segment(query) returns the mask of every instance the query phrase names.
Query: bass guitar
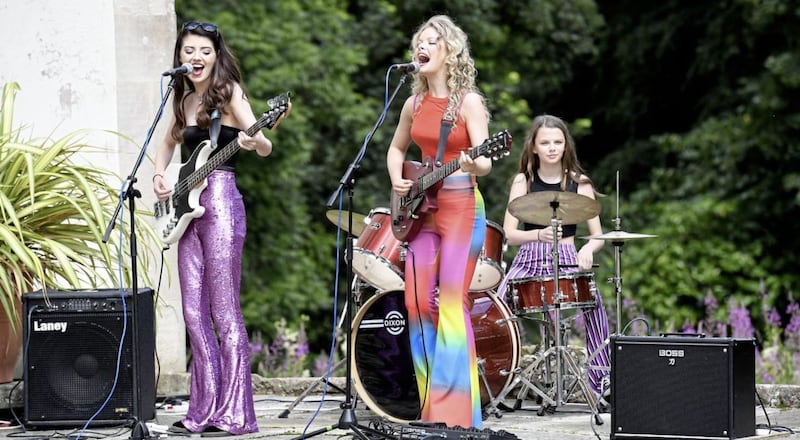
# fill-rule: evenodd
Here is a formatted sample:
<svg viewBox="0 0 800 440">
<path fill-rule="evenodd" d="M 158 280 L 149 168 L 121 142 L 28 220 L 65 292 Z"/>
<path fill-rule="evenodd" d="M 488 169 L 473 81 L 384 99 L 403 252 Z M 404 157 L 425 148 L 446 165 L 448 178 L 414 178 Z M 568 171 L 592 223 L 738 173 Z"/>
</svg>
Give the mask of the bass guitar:
<svg viewBox="0 0 800 440">
<path fill-rule="evenodd" d="M 434 167 L 432 158 L 428 157 L 423 163 L 412 161 L 405 161 L 403 165 L 403 178 L 415 181 L 410 190 L 405 196 L 399 196 L 392 190 L 391 195 L 391 225 L 394 236 L 401 241 L 409 241 L 415 237 L 422 225 L 422 216 L 436 212 L 438 208 L 436 194 L 441 187 L 445 178 L 460 168 L 458 157 L 439 167 Z M 481 144 L 468 150 L 465 154 L 473 159 L 482 156 L 497 159 L 509 155 L 512 139 L 508 131 L 504 130 L 493 135 Z"/>
<path fill-rule="evenodd" d="M 168 165 L 164 173 L 164 179 L 173 184 L 173 191 L 168 199 L 157 201 L 154 206 L 155 230 L 163 244 L 167 246 L 178 241 L 192 220 L 203 215 L 206 209 L 199 204 L 200 195 L 207 186 L 207 178 L 212 172 L 229 159 L 241 148 L 236 138 L 211 157 L 213 149 L 210 140 L 203 141 L 185 163 Z M 272 131 L 292 111 L 289 92 L 272 98 L 268 102 L 270 108 L 256 123 L 245 131 L 251 137 L 264 127 Z"/>
</svg>

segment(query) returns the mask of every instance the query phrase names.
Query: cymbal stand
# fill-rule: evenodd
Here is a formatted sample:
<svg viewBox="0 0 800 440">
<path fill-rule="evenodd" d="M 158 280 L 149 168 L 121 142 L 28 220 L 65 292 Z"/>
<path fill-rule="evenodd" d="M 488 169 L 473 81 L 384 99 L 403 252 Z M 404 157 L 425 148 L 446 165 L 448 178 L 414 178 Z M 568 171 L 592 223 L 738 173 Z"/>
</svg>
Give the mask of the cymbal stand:
<svg viewBox="0 0 800 440">
<path fill-rule="evenodd" d="M 563 406 L 577 385 L 580 390 L 584 395 L 586 401 L 598 425 L 603 423 L 597 410 L 597 399 L 589 389 L 585 376 L 564 344 L 561 317 L 561 303 L 565 298 L 560 289 L 559 270 L 558 229 L 562 221 L 556 216 L 559 205 L 559 200 L 553 200 L 549 203 L 553 211 L 551 219 L 551 225 L 553 229 L 553 244 L 551 252 L 553 270 L 554 324 L 553 322 L 554 344 L 542 354 L 540 361 L 544 361 L 551 356 L 555 356 L 555 377 L 556 381 L 554 389 L 556 399 L 548 399 L 554 403 L 543 402 L 538 415 L 543 415 L 549 405 L 556 408 Z M 576 380 L 565 394 L 564 383 L 564 369 L 565 365 Z M 546 370 L 549 366 L 549 361 L 545 365 Z"/>
<path fill-rule="evenodd" d="M 608 281 L 614 284 L 616 308 L 616 325 L 617 335 L 620 331 L 621 319 L 621 296 L 622 288 L 621 261 L 622 247 L 624 244 L 624 240 L 615 240 L 611 242 L 614 247 L 614 277 L 609 279 Z M 621 219 L 619 213 L 619 200 L 620 196 L 619 183 L 619 170 L 616 171 L 616 217 L 613 219 L 615 231 L 621 231 Z"/>
<path fill-rule="evenodd" d="M 550 202 L 553 212 L 551 219 L 551 226 L 553 230 L 553 243 L 551 252 L 551 256 L 553 269 L 553 281 L 554 285 L 553 289 L 554 305 L 554 347 L 561 347 L 563 343 L 561 330 L 561 308 L 562 294 L 560 290 L 559 271 L 558 229 L 561 223 L 556 214 L 559 206 L 558 200 L 554 200 Z M 555 389 L 556 395 L 555 407 L 562 406 L 562 394 L 563 390 L 562 375 L 562 350 L 556 351 L 556 385 Z"/>
<path fill-rule="evenodd" d="M 621 297 L 622 287 L 621 264 L 622 247 L 624 244 L 624 240 L 613 240 L 612 244 L 614 247 L 614 276 L 607 281 L 614 284 L 616 307 L 616 333 L 619 334 L 621 322 Z M 621 230 L 621 219 L 618 217 L 614 218 L 615 230 Z"/>
</svg>

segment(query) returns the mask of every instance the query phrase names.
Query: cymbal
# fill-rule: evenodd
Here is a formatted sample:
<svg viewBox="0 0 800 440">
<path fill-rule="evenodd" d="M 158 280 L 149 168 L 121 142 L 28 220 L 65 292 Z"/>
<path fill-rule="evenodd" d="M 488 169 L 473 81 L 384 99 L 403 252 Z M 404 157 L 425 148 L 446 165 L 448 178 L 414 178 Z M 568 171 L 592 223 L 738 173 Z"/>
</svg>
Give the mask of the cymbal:
<svg viewBox="0 0 800 440">
<path fill-rule="evenodd" d="M 607 233 L 595 235 L 585 236 L 579 238 L 588 239 L 596 239 L 610 241 L 624 241 L 632 239 L 649 238 L 658 237 L 655 235 L 645 234 L 631 233 L 616 230 Z"/>
<path fill-rule="evenodd" d="M 353 231 L 350 231 L 354 237 L 358 237 L 364 230 L 366 226 L 366 216 L 359 213 L 353 213 L 352 224 Z M 339 210 L 328 210 L 326 213 L 326 217 L 335 225 L 337 225 L 339 221 Z M 340 226 L 342 230 L 347 231 L 348 225 L 348 212 L 342 210 L 341 215 L 341 220 L 342 222 Z"/>
<path fill-rule="evenodd" d="M 571 192 L 551 191 L 527 193 L 511 201 L 508 207 L 509 212 L 522 222 L 541 225 L 549 225 L 553 215 L 553 207 L 550 202 L 558 201 L 558 206 L 555 213 L 557 218 L 561 220 L 563 224 L 576 224 L 594 217 L 600 213 L 601 205 L 597 201 L 586 196 Z"/>
</svg>

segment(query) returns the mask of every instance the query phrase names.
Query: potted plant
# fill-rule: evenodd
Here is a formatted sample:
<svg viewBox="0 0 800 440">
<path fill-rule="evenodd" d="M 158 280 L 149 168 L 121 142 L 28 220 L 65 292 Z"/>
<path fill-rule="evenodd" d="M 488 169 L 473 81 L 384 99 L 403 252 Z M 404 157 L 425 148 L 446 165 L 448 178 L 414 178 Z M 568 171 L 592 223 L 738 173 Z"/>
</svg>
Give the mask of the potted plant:
<svg viewBox="0 0 800 440">
<path fill-rule="evenodd" d="M 11 366 L 11 372 L 0 370 L 0 383 L 12 381 L 13 365 L 17 362 L 21 340 L 21 300 L 24 293 L 36 290 L 73 289 L 108 287 L 120 284 L 119 271 L 121 267 L 124 286 L 130 282 L 130 251 L 126 245 L 120 246 L 119 234 L 112 234 L 107 244 L 101 240 L 119 200 L 119 189 L 111 185 L 121 180 L 103 168 L 78 164 L 74 157 L 78 152 L 85 156 L 102 148 L 85 144 L 84 140 L 90 132 L 86 130 L 75 131 L 57 139 L 25 138 L 23 130 L 12 126 L 15 94 L 20 88 L 16 82 L 4 84 L 0 112 L 0 327 L 5 320 L 7 329 L 0 328 L 0 365 L 4 355 L 13 358 L 4 361 Z M 137 219 L 137 228 L 143 228 L 148 234 L 136 234 L 150 240 L 156 237 L 147 223 Z M 146 265 L 148 253 L 138 252 L 140 263 Z M 12 347 L 3 347 L 5 342 L 11 342 Z"/>
</svg>

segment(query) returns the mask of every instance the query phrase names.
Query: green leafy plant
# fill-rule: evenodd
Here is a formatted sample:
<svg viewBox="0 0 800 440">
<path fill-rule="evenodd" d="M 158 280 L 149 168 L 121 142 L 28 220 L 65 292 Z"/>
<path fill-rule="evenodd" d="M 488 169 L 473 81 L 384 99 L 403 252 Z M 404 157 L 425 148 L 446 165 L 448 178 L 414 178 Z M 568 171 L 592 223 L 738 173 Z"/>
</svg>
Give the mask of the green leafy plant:
<svg viewBox="0 0 800 440">
<path fill-rule="evenodd" d="M 102 147 L 88 145 L 84 140 L 92 131 L 78 130 L 57 139 L 45 138 L 25 138 L 23 130 L 12 126 L 15 95 L 21 88 L 16 82 L 4 84 L 0 112 L 0 308 L 13 323 L 19 314 L 17 303 L 22 294 L 31 290 L 94 288 L 118 285 L 120 272 L 124 284 L 130 281 L 130 259 L 128 246 L 120 246 L 119 234 L 112 234 L 108 242 L 103 244 L 104 232 L 119 199 L 119 190 L 109 184 L 119 180 L 114 174 L 102 168 L 78 164 L 75 155 L 102 151 Z M 155 234 L 146 222 L 137 219 L 137 229 L 143 229 L 147 240 L 155 240 Z M 146 265 L 148 254 L 139 252 L 137 258 Z"/>
</svg>

